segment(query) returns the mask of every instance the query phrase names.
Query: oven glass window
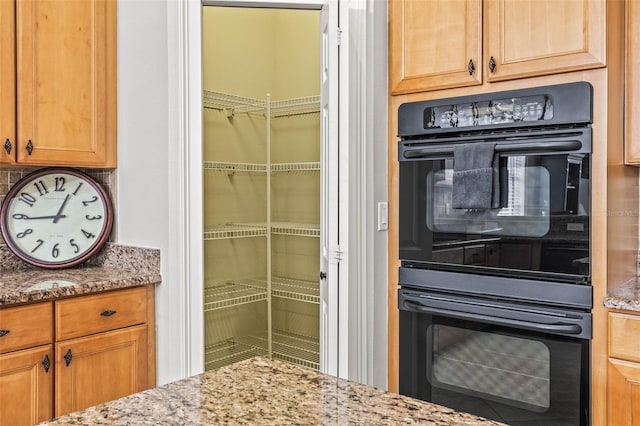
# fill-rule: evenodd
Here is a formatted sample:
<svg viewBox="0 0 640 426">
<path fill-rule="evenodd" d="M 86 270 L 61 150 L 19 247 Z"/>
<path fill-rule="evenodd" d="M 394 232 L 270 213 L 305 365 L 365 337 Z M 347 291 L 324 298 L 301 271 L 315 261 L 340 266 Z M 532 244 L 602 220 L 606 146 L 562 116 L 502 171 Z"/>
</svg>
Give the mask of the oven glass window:
<svg viewBox="0 0 640 426">
<path fill-rule="evenodd" d="M 537 412 L 543 412 L 550 407 L 550 395 L 551 365 L 549 348 L 542 342 L 514 336 L 471 330 L 436 324 L 431 327 L 433 346 L 430 380 L 434 387 L 453 391 L 460 395 L 472 395 Z"/>
<path fill-rule="evenodd" d="M 453 159 L 441 161 L 442 167 L 437 167 L 426 175 L 427 202 L 426 211 L 426 222 L 429 229 L 434 232 L 505 236 L 540 237 L 549 233 L 551 200 L 553 195 L 548 168 L 541 165 L 529 165 L 526 156 L 511 156 L 501 160 L 500 183 L 497 187 L 500 194 L 501 208 L 483 210 L 461 209 L 452 208 Z"/>
</svg>

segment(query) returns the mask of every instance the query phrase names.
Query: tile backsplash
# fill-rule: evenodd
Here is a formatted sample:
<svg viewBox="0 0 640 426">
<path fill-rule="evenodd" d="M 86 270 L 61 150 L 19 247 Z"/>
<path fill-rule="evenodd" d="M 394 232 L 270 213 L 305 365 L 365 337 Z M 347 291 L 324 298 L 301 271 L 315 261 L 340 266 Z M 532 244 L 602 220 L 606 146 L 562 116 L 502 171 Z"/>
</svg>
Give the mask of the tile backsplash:
<svg viewBox="0 0 640 426">
<path fill-rule="evenodd" d="M 24 176 L 43 167 L 27 167 L 23 168 L 17 167 L 0 167 L 0 206 L 4 200 L 4 197 L 13 185 Z M 115 202 L 116 188 L 115 169 L 95 169 L 77 168 L 92 177 L 103 186 L 111 200 L 115 211 L 117 212 Z M 114 222 L 112 231 L 108 241 L 113 242 L 115 235 L 116 223 Z M 5 243 L 0 235 L 0 245 Z"/>
</svg>

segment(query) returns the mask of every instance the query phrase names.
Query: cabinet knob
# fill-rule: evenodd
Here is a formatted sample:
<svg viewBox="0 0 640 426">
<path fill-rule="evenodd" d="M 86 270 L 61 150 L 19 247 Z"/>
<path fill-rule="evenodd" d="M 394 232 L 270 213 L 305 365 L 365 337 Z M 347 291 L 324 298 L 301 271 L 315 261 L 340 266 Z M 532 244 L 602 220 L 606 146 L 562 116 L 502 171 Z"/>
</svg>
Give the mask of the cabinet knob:
<svg viewBox="0 0 640 426">
<path fill-rule="evenodd" d="M 68 367 L 70 364 L 73 356 L 71 350 L 72 349 L 68 349 L 68 350 L 64 356 L 65 364 Z"/>
<path fill-rule="evenodd" d="M 495 71 L 496 65 L 497 65 L 495 60 L 493 56 L 491 56 L 489 62 L 489 68 L 492 73 Z"/>
<path fill-rule="evenodd" d="M 7 138 L 4 144 L 4 148 L 7 154 L 10 154 L 12 149 L 12 144 L 9 138 Z"/>
<path fill-rule="evenodd" d="M 34 146 L 31 140 L 28 140 L 28 142 L 26 146 L 26 150 L 29 156 L 30 155 L 31 155 L 33 151 L 34 147 Z"/>
<path fill-rule="evenodd" d="M 49 355 L 48 357 L 48 353 L 44 358 L 41 364 L 43 367 L 46 374 L 49 370 L 51 365 Z"/>
<path fill-rule="evenodd" d="M 117 313 L 113 310 L 104 310 L 100 315 L 102 316 L 109 317 Z"/>
<path fill-rule="evenodd" d="M 475 70 L 475 66 L 472 59 L 470 59 L 468 65 L 468 69 L 467 67 L 470 76 L 472 76 L 473 75 Z"/>
<path fill-rule="evenodd" d="M 6 329 L 2 329 L 1 331 L 0 329 L 0 337 L 4 337 L 6 335 L 10 333 L 10 330 Z"/>
</svg>

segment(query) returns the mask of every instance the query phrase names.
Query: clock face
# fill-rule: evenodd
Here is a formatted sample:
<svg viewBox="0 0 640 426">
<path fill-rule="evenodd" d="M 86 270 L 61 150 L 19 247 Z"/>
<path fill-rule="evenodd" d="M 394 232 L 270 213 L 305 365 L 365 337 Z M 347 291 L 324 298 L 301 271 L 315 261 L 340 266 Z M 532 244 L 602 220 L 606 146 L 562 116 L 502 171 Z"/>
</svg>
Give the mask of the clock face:
<svg viewBox="0 0 640 426">
<path fill-rule="evenodd" d="M 6 196 L 0 211 L 0 225 L 3 237 L 9 249 L 25 262 L 41 267 L 54 269 L 74 266 L 86 260 L 98 251 L 106 241 L 112 225 L 112 208 L 104 189 L 89 176 L 74 169 L 62 168 L 48 168 L 36 171 L 24 177 L 14 185 Z"/>
</svg>

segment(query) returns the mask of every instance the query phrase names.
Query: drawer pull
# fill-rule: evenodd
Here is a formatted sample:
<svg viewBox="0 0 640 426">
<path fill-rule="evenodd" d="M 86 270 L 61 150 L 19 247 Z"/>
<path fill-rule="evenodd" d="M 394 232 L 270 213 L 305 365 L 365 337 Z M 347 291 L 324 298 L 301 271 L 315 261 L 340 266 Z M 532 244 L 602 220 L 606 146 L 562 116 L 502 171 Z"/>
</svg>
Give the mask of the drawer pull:
<svg viewBox="0 0 640 426">
<path fill-rule="evenodd" d="M 10 333 L 10 330 L 3 329 L 1 330 L 0 331 L 0 337 L 4 337 L 6 335 Z"/>
<path fill-rule="evenodd" d="M 113 310 L 104 310 L 100 315 L 102 316 L 109 317 L 117 313 Z"/>
<path fill-rule="evenodd" d="M 46 374 L 49 370 L 51 365 L 49 357 L 47 353 L 41 363 L 44 369 L 44 370 Z"/>
<path fill-rule="evenodd" d="M 72 349 L 68 349 L 68 350 L 64 356 L 65 363 L 67 367 L 70 365 L 73 356 L 71 350 Z"/>
</svg>

